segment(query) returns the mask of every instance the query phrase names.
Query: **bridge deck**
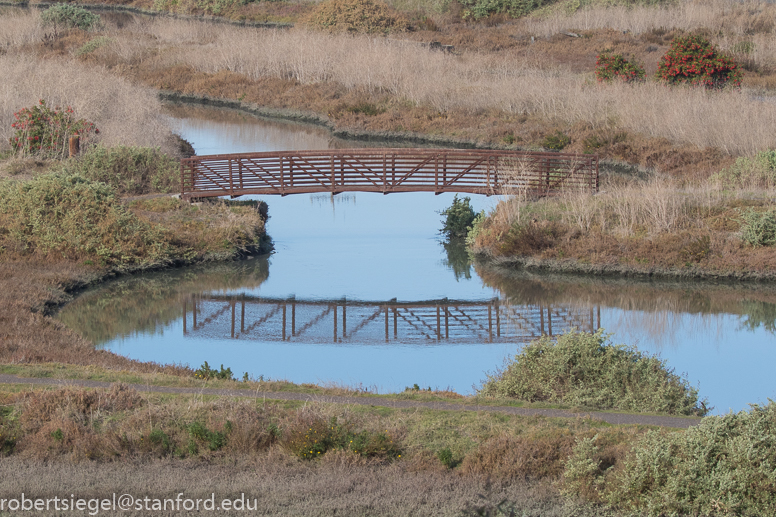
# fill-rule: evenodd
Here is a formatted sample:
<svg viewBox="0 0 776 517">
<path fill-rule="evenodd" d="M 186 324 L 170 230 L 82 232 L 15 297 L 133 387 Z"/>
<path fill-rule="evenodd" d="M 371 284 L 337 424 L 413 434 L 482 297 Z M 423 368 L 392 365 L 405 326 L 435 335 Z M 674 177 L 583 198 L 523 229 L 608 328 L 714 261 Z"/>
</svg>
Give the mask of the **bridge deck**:
<svg viewBox="0 0 776 517">
<path fill-rule="evenodd" d="M 340 193 L 353 191 L 390 193 L 427 191 L 436 193 L 453 192 L 492 195 L 523 193 L 534 195 L 552 195 L 566 191 L 583 191 L 596 192 L 598 188 L 598 156 L 548 152 L 429 149 L 380 149 L 341 149 L 310 151 L 294 151 L 196 156 L 181 160 L 181 196 L 185 199 L 204 197 L 253 195 L 281 195 L 322 192 Z"/>
</svg>

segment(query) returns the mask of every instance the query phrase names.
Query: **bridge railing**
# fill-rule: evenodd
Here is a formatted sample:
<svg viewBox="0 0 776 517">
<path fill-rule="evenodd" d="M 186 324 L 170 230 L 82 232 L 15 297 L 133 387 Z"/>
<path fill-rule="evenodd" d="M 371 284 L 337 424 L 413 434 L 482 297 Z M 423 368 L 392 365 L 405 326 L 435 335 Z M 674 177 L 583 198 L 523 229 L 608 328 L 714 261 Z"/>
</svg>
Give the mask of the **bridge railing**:
<svg viewBox="0 0 776 517">
<path fill-rule="evenodd" d="M 566 191 L 598 191 L 598 156 L 550 152 L 430 149 L 382 149 L 338 149 L 314 151 L 293 151 L 196 156 L 181 160 L 181 194 L 184 199 L 201 197 L 309 193 L 358 191 L 383 193 L 428 191 L 437 193 L 454 192 L 491 195 L 504 194 L 554 195 Z"/>
</svg>

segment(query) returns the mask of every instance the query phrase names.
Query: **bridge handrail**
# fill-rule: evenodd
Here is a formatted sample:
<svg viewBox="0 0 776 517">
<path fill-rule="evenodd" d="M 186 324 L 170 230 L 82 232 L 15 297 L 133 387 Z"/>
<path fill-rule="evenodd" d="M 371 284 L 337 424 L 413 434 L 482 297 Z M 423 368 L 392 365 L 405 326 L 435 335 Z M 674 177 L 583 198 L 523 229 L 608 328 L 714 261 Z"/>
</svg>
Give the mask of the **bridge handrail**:
<svg viewBox="0 0 776 517">
<path fill-rule="evenodd" d="M 295 193 L 360 191 L 389 193 L 417 191 L 446 192 L 464 192 L 482 194 L 509 194 L 518 190 L 540 195 L 552 195 L 568 189 L 598 191 L 598 156 L 569 153 L 521 151 L 413 148 L 355 148 L 339 149 L 222 154 L 189 157 L 181 160 L 181 196 L 185 198 L 253 194 L 274 194 L 285 195 Z"/>
</svg>

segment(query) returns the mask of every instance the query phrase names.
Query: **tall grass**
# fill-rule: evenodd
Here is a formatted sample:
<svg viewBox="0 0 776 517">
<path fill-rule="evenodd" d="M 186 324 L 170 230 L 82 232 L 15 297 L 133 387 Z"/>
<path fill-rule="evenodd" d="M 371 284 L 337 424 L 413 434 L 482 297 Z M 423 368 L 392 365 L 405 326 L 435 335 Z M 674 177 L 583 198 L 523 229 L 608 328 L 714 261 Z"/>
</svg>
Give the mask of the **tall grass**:
<svg viewBox="0 0 776 517">
<path fill-rule="evenodd" d="M 21 108 L 37 104 L 39 99 L 45 99 L 50 106 L 71 106 L 78 117 L 94 122 L 100 131 L 99 140 L 106 147 L 120 144 L 155 147 L 160 146 L 166 152 L 174 155 L 176 151 L 168 125 L 160 112 L 161 103 L 152 89 L 132 84 L 106 71 L 91 67 L 74 60 L 43 60 L 36 58 L 35 54 L 19 51 L 0 55 L 0 148 L 8 149 L 8 139 L 12 134 L 13 114 Z M 0 34 L 5 34 L 5 29 L 26 18 L 15 16 L 9 19 L 0 16 Z"/>
<path fill-rule="evenodd" d="M 747 91 L 708 92 L 702 89 L 670 88 L 654 83 L 635 85 L 597 85 L 591 75 L 578 75 L 562 69 L 541 69 L 515 53 L 465 53 L 461 56 L 429 52 L 413 43 L 361 36 L 333 35 L 297 30 L 284 32 L 207 26 L 188 21 L 154 20 L 144 25 L 145 39 L 126 32 L 112 45 L 123 50 L 132 45 L 135 56 L 143 53 L 144 40 L 166 47 L 161 63 L 169 66 L 185 64 L 207 74 L 227 71 L 255 80 L 270 78 L 290 79 L 304 84 L 328 82 L 338 83 L 349 89 L 391 95 L 416 105 L 430 106 L 441 113 L 460 110 L 476 114 L 494 110 L 510 115 L 534 116 L 569 124 L 583 122 L 597 128 L 618 128 L 702 147 L 716 147 L 734 155 L 748 155 L 776 145 L 776 137 L 768 128 L 776 124 L 776 105 L 755 100 Z"/>
</svg>

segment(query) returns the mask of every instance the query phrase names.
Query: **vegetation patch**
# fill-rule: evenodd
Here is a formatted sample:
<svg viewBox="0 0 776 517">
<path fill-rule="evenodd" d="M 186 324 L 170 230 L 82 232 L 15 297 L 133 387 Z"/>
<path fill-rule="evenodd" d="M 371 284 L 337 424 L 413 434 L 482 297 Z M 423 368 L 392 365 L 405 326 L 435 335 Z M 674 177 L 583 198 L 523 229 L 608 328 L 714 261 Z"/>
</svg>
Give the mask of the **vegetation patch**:
<svg viewBox="0 0 776 517">
<path fill-rule="evenodd" d="M 377 0 L 325 0 L 316 6 L 316 7 L 304 21 L 308 26 L 332 32 L 369 33 L 369 34 L 378 33 L 399 32 L 407 30 L 409 26 L 407 19 L 387 5 Z"/>
<path fill-rule="evenodd" d="M 70 160 L 63 163 L 61 170 L 68 174 L 78 174 L 90 180 L 105 183 L 116 189 L 121 195 L 139 195 L 157 192 L 172 192 L 180 188 L 180 162 L 157 148 L 126 146 L 105 147 L 99 145 L 90 149 L 77 159 Z"/>
<path fill-rule="evenodd" d="M 739 157 L 732 166 L 723 169 L 719 172 L 711 176 L 710 181 L 720 183 L 723 188 L 732 189 L 770 189 L 776 186 L 776 150 L 771 149 L 758 152 L 754 157 Z"/>
<path fill-rule="evenodd" d="M 634 442 L 623 462 L 609 461 L 602 452 L 602 440 L 597 436 L 578 441 L 566 465 L 563 482 L 565 493 L 605 503 L 614 508 L 643 515 L 770 515 L 776 505 L 776 480 L 773 467 L 776 463 L 776 402 L 771 401 L 766 405 L 753 405 L 750 410 L 728 415 L 705 417 L 699 425 L 682 432 L 650 431 Z"/>
<path fill-rule="evenodd" d="M 120 204 L 115 190 L 106 184 L 89 180 L 79 175 L 58 173 L 41 176 L 24 183 L 7 181 L 0 184 L 0 240 L 4 250 L 12 250 L 25 255 L 47 256 L 53 254 L 68 259 L 92 258 L 106 265 L 141 265 L 165 263 L 170 260 L 172 250 L 162 228 L 141 220 Z"/>
<path fill-rule="evenodd" d="M 596 77 L 599 82 L 610 82 L 616 79 L 626 83 L 639 81 L 643 81 L 645 77 L 645 73 L 644 68 L 637 63 L 628 60 L 621 55 L 610 51 L 605 51 L 597 56 L 595 72 Z"/>
<path fill-rule="evenodd" d="M 376 457 L 386 459 L 401 458 L 401 449 L 387 431 L 355 430 L 353 424 L 334 417 L 327 420 L 319 416 L 315 416 L 311 418 L 301 418 L 290 427 L 284 434 L 282 442 L 283 446 L 292 453 L 302 459 L 312 459 L 317 458 L 331 450 L 344 450 L 363 457 Z"/>
<path fill-rule="evenodd" d="M 764 211 L 760 211 L 750 208 L 741 213 L 742 224 L 741 229 L 743 241 L 753 247 L 772 246 L 776 244 L 776 210 L 772 209 Z"/>
<path fill-rule="evenodd" d="M 41 13 L 41 22 L 44 27 L 52 27 L 54 31 L 55 35 L 64 30 L 73 29 L 78 29 L 86 31 L 99 28 L 101 24 L 100 16 L 93 13 L 77 5 L 65 3 L 58 3 L 48 8 Z"/>
<path fill-rule="evenodd" d="M 708 413 L 705 401 L 699 401 L 697 390 L 667 367 L 666 362 L 639 352 L 635 347 L 611 344 L 603 328 L 594 333 L 571 331 L 554 340 L 546 336 L 525 346 L 513 361 L 509 362 L 504 370 L 488 378 L 480 390 L 480 395 L 516 398 L 530 402 L 543 401 L 592 408 L 702 416 Z"/>
<path fill-rule="evenodd" d="M 42 98 L 37 104 L 29 108 L 23 108 L 14 114 L 15 121 L 12 123 L 13 135 L 9 140 L 12 149 L 18 157 L 33 156 L 47 158 L 63 158 L 67 156 L 69 149 L 69 138 L 77 135 L 80 139 L 80 145 L 86 146 L 99 131 L 92 122 L 77 118 L 73 109 L 69 106 L 62 108 L 50 108 Z"/>
<path fill-rule="evenodd" d="M 698 34 L 692 34 L 678 37 L 672 41 L 671 46 L 658 65 L 657 78 L 672 84 L 684 83 L 696 86 L 701 85 L 709 89 L 717 89 L 729 85 L 736 87 L 741 85 L 742 73 L 734 59 L 720 54 L 707 38 Z"/>
<path fill-rule="evenodd" d="M 470 204 L 471 198 L 467 196 L 461 199 L 455 194 L 452 205 L 439 213 L 444 217 L 443 222 L 443 226 L 439 233 L 444 234 L 447 239 L 461 239 L 466 237 L 471 229 L 477 215 Z"/>
</svg>

